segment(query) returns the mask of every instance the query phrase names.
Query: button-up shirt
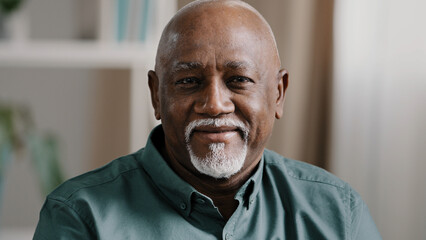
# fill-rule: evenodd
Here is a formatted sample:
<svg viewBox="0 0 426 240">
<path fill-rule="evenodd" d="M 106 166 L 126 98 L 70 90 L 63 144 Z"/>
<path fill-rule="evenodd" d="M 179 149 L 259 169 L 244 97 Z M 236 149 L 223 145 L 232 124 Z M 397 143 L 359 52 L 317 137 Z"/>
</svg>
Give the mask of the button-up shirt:
<svg viewBox="0 0 426 240">
<path fill-rule="evenodd" d="M 285 158 L 269 150 L 265 150 L 256 170 L 246 183 L 240 188 L 234 198 L 240 203 L 232 216 L 226 221 L 210 198 L 199 192 L 177 175 L 170 167 L 158 150 L 164 142 L 164 135 L 161 125 L 153 130 L 145 148 L 133 154 L 119 158 L 101 168 L 71 179 L 60 186 L 48 196 L 40 214 L 40 219 L 35 233 L 34 239 L 168 239 L 302 239 L 381 239 L 373 221 L 365 204 L 360 197 L 349 185 L 326 171 L 308 164 Z"/>
</svg>

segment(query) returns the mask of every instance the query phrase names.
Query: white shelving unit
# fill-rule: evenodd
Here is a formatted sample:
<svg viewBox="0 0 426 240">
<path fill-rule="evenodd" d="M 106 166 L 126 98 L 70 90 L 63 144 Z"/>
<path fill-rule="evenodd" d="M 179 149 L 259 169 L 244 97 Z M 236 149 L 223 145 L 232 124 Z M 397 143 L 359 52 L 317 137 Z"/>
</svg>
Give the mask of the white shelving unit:
<svg viewBox="0 0 426 240">
<path fill-rule="evenodd" d="M 36 41 L 26 38 L 27 33 L 22 33 L 27 27 L 22 19 L 18 20 L 14 27 L 20 27 L 19 22 L 24 25 L 21 30 L 17 29 L 20 38 L 6 42 L 0 42 L 0 67 L 37 68 L 61 68 L 94 69 L 127 69 L 131 71 L 130 108 L 130 151 L 134 151 L 145 145 L 146 139 L 150 130 L 156 123 L 150 102 L 149 91 L 147 84 L 147 71 L 154 68 L 155 53 L 160 35 L 163 28 L 177 9 L 177 0 L 155 0 L 156 7 L 153 15 L 155 26 L 152 32 L 153 36 L 145 43 L 138 43 L 114 42 L 109 32 L 112 24 L 105 14 L 111 11 L 112 4 L 107 4 L 107 0 L 98 0 L 99 21 L 98 26 L 99 39 L 92 41 L 75 40 L 59 41 Z"/>
<path fill-rule="evenodd" d="M 0 67 L 62 67 L 85 68 L 131 68 L 135 63 L 150 64 L 155 55 L 155 51 L 150 46 L 140 45 L 107 45 L 96 42 L 79 42 L 75 41 L 61 42 L 46 41 L 42 42 L 29 42 L 23 45 L 16 45 L 9 43 L 0 43 Z"/>
<path fill-rule="evenodd" d="M 8 43 L 0 44 L 0 67 L 39 68 L 62 68 L 85 69 L 127 69 L 131 71 L 130 80 L 131 84 L 130 109 L 131 114 L 130 119 L 130 147 L 129 151 L 134 151 L 145 145 L 146 139 L 150 129 L 156 124 L 151 107 L 148 87 L 146 79 L 147 71 L 153 68 L 155 56 L 154 46 L 146 45 L 107 45 L 97 42 L 76 42 L 29 42 L 23 45 L 15 45 Z"/>
</svg>

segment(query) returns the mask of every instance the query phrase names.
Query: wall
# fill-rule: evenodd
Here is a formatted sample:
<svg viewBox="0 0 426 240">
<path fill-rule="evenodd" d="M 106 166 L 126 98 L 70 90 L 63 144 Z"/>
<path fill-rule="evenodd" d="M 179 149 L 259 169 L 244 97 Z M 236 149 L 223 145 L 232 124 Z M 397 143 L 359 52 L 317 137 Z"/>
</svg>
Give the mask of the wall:
<svg viewBox="0 0 426 240">
<path fill-rule="evenodd" d="M 426 101 L 426 31 L 424 27 L 426 20 L 423 10 L 426 6 L 424 2 L 412 0 L 406 1 L 390 0 L 386 1 L 377 0 L 373 1 L 336 1 L 335 44 L 335 54 L 333 134 L 333 144 L 331 145 L 332 171 L 352 184 L 361 194 L 369 206 L 372 214 L 384 239 L 426 239 L 426 176 L 423 172 L 426 168 L 426 109 L 424 105 Z"/>
</svg>

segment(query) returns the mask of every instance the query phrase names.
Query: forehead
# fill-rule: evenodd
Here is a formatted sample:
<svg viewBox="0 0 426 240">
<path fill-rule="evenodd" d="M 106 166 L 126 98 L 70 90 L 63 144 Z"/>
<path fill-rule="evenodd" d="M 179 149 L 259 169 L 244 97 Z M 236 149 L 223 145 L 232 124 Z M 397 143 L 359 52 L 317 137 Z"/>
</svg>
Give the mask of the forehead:
<svg viewBox="0 0 426 240">
<path fill-rule="evenodd" d="M 204 24 L 200 24 L 186 28 L 171 33 L 168 40 L 166 53 L 163 56 L 162 61 L 170 67 L 182 62 L 197 62 L 206 65 L 213 63 L 223 65 L 232 68 L 247 68 L 259 66 L 259 60 L 262 59 L 265 61 L 265 57 L 261 57 L 265 52 L 264 42 L 261 35 L 244 25 L 237 25 L 231 24 L 223 26 L 210 22 L 209 27 Z"/>
<path fill-rule="evenodd" d="M 218 4 L 213 6 L 208 5 L 203 7 L 196 8 L 191 11 L 189 10 L 181 14 L 178 14 L 169 27 L 170 35 L 169 42 L 180 40 L 182 42 L 186 41 L 194 43 L 196 40 L 216 42 L 221 40 L 228 42 L 232 40 L 242 40 L 241 38 L 248 40 L 253 40 L 253 37 L 257 36 L 259 40 L 262 39 L 259 35 L 266 35 L 262 33 L 265 27 L 262 19 L 253 12 L 239 6 L 225 5 Z"/>
</svg>

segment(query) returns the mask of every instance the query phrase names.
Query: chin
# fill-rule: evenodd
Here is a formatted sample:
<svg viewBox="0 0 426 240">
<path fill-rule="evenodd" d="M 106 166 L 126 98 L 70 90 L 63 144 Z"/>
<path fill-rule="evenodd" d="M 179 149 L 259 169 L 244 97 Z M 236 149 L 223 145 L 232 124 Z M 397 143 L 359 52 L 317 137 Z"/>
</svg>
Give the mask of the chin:
<svg viewBox="0 0 426 240">
<path fill-rule="evenodd" d="M 241 150 L 237 151 L 231 151 L 226 149 L 225 143 L 210 143 L 209 146 L 209 152 L 202 157 L 196 155 L 193 150 L 189 144 L 187 145 L 187 149 L 189 153 L 191 162 L 195 169 L 201 173 L 208 176 L 218 179 L 226 179 L 239 172 L 243 166 L 247 155 L 247 144 L 244 144 Z"/>
</svg>

